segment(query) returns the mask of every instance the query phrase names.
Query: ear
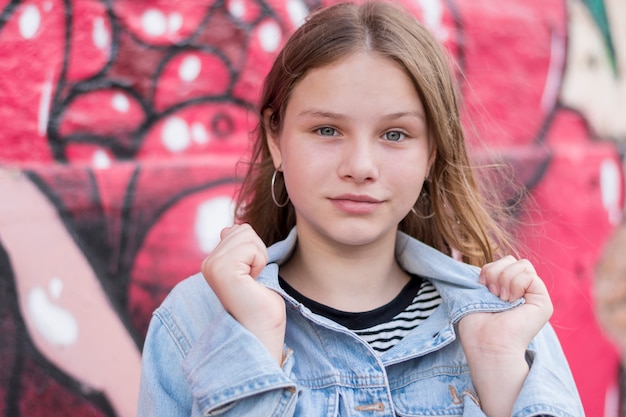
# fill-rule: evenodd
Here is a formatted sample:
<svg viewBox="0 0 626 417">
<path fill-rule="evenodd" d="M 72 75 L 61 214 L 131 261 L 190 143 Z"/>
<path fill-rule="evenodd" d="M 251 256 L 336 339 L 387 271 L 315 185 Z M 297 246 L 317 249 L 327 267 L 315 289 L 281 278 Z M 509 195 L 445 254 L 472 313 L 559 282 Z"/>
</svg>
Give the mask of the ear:
<svg viewBox="0 0 626 417">
<path fill-rule="evenodd" d="M 279 144 L 279 139 L 278 135 L 272 128 L 271 117 L 274 113 L 270 109 L 266 109 L 263 113 L 263 121 L 265 129 L 267 144 L 275 167 L 280 167 L 282 163 L 282 155 Z"/>
</svg>

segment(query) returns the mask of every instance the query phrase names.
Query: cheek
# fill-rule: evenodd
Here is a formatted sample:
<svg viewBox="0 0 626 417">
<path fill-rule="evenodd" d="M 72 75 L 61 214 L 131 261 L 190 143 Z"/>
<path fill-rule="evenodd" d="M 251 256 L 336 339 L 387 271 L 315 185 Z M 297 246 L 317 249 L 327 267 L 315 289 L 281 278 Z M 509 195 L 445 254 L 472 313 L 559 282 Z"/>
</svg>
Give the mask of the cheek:
<svg viewBox="0 0 626 417">
<path fill-rule="evenodd" d="M 323 147 L 307 146 L 305 144 L 296 147 L 295 149 L 285 148 L 283 151 L 283 167 L 287 174 L 290 183 L 300 182 L 309 179 L 314 180 L 322 174 L 330 172 L 334 164 L 334 153 L 326 151 Z"/>
<path fill-rule="evenodd" d="M 413 160 L 403 164 L 396 161 L 395 165 L 391 166 L 388 173 L 389 177 L 389 181 L 393 183 L 396 190 L 402 197 L 413 204 L 419 196 L 428 171 L 428 167 L 426 163 L 416 162 L 414 158 Z"/>
<path fill-rule="evenodd" d="M 399 187 L 399 191 L 403 197 L 403 201 L 404 199 L 411 207 L 419 199 L 423 184 L 423 182 L 416 179 L 412 181 L 404 181 Z"/>
<path fill-rule="evenodd" d="M 285 178 L 285 185 L 292 201 L 293 202 L 298 200 L 300 195 L 305 195 L 317 187 L 316 170 L 311 169 L 311 166 L 304 161 L 291 159 L 286 159 L 283 166 Z"/>
</svg>

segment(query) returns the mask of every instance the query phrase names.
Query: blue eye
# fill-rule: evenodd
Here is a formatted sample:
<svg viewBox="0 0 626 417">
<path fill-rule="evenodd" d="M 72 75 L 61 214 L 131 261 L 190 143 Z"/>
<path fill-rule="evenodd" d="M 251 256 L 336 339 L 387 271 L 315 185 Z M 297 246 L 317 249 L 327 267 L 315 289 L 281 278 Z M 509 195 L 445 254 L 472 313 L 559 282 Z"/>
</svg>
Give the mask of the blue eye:
<svg viewBox="0 0 626 417">
<path fill-rule="evenodd" d="M 400 141 L 405 137 L 404 133 L 397 131 L 388 131 L 390 132 L 386 132 L 384 136 L 387 140 L 395 142 Z"/>
<path fill-rule="evenodd" d="M 320 135 L 325 136 L 334 136 L 336 133 L 336 129 L 326 126 L 324 127 L 318 128 L 317 131 Z"/>
</svg>

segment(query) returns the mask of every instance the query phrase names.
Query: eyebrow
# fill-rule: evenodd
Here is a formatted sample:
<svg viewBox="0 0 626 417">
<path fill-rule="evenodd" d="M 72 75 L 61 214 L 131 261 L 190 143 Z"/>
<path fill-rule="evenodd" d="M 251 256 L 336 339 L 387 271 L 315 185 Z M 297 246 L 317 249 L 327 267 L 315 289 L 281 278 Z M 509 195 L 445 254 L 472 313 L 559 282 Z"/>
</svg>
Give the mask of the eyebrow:
<svg viewBox="0 0 626 417">
<path fill-rule="evenodd" d="M 296 116 L 299 118 L 307 118 L 311 117 L 316 118 L 321 118 L 341 120 L 348 119 L 348 116 L 343 114 L 315 109 L 309 109 L 301 112 Z M 419 112 L 415 111 L 408 111 L 404 112 L 400 112 L 387 114 L 383 116 L 384 119 L 391 120 L 395 120 L 400 119 L 406 117 L 414 117 L 425 121 L 425 115 Z"/>
<path fill-rule="evenodd" d="M 296 116 L 299 118 L 318 118 L 339 119 L 347 119 L 347 116 L 337 113 L 319 110 L 317 109 L 309 109 L 301 112 Z"/>
</svg>

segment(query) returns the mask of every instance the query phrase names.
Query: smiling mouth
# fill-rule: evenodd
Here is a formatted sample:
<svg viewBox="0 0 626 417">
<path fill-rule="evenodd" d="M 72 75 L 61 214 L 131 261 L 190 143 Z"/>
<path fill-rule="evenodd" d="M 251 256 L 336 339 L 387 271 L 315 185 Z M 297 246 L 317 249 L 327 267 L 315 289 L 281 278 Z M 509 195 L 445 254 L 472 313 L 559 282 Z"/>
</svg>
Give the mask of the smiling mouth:
<svg viewBox="0 0 626 417">
<path fill-rule="evenodd" d="M 344 195 L 332 198 L 330 200 L 334 207 L 343 212 L 350 214 L 370 214 L 379 208 L 383 201 L 367 196 L 342 196 Z"/>
<path fill-rule="evenodd" d="M 368 195 L 348 194 L 344 194 L 331 198 L 331 200 L 344 201 L 351 201 L 361 203 L 371 203 L 375 204 L 383 202 L 382 201 Z"/>
</svg>

